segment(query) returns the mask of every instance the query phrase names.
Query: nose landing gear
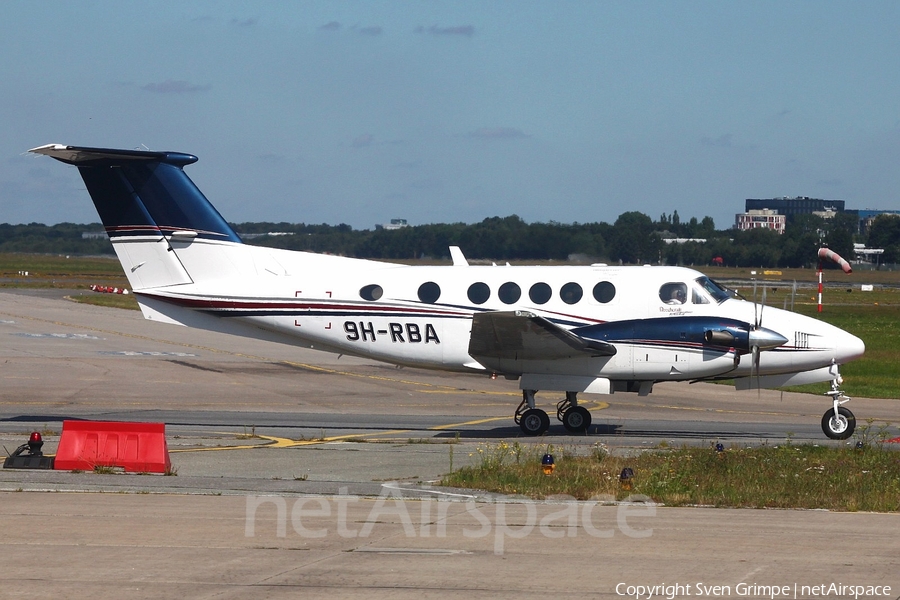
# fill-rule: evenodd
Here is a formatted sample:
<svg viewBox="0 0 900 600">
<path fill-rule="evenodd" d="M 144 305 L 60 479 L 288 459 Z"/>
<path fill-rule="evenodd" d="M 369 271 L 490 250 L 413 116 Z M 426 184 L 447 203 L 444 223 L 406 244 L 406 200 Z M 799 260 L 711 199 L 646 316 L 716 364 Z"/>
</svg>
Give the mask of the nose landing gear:
<svg viewBox="0 0 900 600">
<path fill-rule="evenodd" d="M 838 440 L 844 440 L 849 438 L 853 434 L 856 425 L 856 421 L 855 417 L 851 411 L 841 405 L 851 400 L 851 398 L 844 395 L 843 391 L 839 387 L 843 380 L 841 376 L 838 374 L 831 384 L 832 389 L 825 394 L 832 398 L 833 408 L 825 412 L 821 422 L 823 431 L 828 438 Z"/>
</svg>

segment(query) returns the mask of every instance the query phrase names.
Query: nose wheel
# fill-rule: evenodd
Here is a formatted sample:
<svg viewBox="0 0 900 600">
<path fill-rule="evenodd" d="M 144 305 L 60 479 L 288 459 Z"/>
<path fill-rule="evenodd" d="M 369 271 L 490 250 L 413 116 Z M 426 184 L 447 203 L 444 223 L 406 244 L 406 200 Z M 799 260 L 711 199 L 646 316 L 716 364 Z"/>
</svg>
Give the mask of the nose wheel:
<svg viewBox="0 0 900 600">
<path fill-rule="evenodd" d="M 834 406 L 823 415 L 821 424 L 823 431 L 828 438 L 838 440 L 844 440 L 851 437 L 856 427 L 856 421 L 855 417 L 851 411 L 841 405 L 851 400 L 851 398 L 844 395 L 843 391 L 839 389 L 840 384 L 843 380 L 839 374 L 831 383 L 832 389 L 825 394 L 830 396 Z"/>
<path fill-rule="evenodd" d="M 855 417 L 851 411 L 843 407 L 838 407 L 836 412 L 833 410 L 829 410 L 823 415 L 822 422 L 822 427 L 825 435 L 831 439 L 840 440 L 848 439 L 853 433 L 855 429 L 856 423 Z"/>
</svg>

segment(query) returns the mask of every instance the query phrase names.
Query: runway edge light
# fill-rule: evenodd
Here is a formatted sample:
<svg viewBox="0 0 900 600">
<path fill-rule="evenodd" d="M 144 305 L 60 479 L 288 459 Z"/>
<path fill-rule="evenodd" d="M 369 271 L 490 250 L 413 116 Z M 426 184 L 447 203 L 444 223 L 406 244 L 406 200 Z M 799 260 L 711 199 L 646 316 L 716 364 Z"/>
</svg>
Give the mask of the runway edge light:
<svg viewBox="0 0 900 600">
<path fill-rule="evenodd" d="M 14 469 L 53 469 L 54 460 L 53 457 L 44 456 L 42 452 L 43 440 L 40 432 L 35 431 L 30 434 L 28 442 L 19 446 L 11 455 L 4 460 L 3 468 Z"/>
<path fill-rule="evenodd" d="M 549 453 L 544 454 L 541 461 L 543 474 L 548 476 L 552 474 L 555 468 L 555 461 L 553 455 Z"/>
<path fill-rule="evenodd" d="M 619 478 L 620 484 L 621 489 L 625 491 L 630 491 L 633 487 L 633 483 L 634 473 L 633 469 L 629 467 L 622 468 Z"/>
</svg>

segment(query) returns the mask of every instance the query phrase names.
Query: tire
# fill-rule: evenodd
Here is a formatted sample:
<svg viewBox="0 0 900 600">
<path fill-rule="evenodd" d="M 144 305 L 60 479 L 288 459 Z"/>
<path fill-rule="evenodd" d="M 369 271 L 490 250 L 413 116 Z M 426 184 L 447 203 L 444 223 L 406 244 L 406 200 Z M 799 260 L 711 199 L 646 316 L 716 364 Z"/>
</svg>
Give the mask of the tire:
<svg viewBox="0 0 900 600">
<path fill-rule="evenodd" d="M 519 424 L 522 431 L 525 435 L 532 436 L 536 436 L 543 435 L 549 429 L 550 423 L 550 419 L 546 412 L 540 409 L 535 408 L 526 410 L 521 416 Z"/>
<path fill-rule="evenodd" d="M 591 414 L 586 408 L 579 406 L 568 408 L 563 415 L 562 422 L 567 431 L 574 433 L 585 433 L 591 424 Z"/>
<path fill-rule="evenodd" d="M 851 411 L 843 407 L 837 407 L 838 414 L 836 418 L 833 409 L 828 410 L 823 416 L 821 424 L 823 431 L 828 438 L 838 440 L 844 440 L 850 438 L 855 429 L 856 423 L 855 417 Z"/>
</svg>

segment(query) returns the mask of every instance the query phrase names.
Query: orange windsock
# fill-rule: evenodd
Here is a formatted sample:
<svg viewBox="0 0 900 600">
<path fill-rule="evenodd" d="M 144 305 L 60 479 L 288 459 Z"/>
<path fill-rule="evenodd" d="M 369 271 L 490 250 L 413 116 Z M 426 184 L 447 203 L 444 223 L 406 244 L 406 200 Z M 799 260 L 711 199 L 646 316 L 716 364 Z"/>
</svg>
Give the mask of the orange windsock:
<svg viewBox="0 0 900 600">
<path fill-rule="evenodd" d="M 846 274 L 852 273 L 852 267 L 848 262 L 836 253 L 827 248 L 819 248 L 818 255 L 819 259 L 827 259 L 832 261 L 839 265 Z"/>
</svg>

